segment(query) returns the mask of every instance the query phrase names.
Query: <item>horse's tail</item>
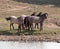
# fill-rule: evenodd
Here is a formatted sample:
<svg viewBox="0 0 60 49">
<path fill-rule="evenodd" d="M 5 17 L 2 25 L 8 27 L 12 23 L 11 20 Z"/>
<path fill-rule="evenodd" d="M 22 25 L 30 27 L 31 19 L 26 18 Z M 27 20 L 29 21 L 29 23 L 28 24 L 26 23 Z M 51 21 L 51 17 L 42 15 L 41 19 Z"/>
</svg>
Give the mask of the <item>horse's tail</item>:
<svg viewBox="0 0 60 49">
<path fill-rule="evenodd" d="M 11 20 L 11 17 L 9 17 L 4 19 L 8 20 L 7 21 Z"/>
<path fill-rule="evenodd" d="M 24 22 L 25 26 L 29 26 L 29 21 L 28 17 L 25 17 Z"/>
</svg>

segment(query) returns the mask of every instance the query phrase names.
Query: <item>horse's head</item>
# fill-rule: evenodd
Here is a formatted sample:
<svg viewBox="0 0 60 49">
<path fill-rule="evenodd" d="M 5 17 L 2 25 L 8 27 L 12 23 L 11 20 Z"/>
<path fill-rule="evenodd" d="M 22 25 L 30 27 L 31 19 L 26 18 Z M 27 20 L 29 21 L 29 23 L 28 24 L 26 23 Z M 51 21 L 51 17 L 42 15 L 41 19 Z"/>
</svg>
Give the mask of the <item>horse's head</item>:
<svg viewBox="0 0 60 49">
<path fill-rule="evenodd" d="M 12 19 L 10 18 L 12 17 L 9 17 L 5 18 L 7 21 Z"/>
<path fill-rule="evenodd" d="M 44 16 L 45 19 L 47 19 L 48 13 L 45 13 Z"/>
<path fill-rule="evenodd" d="M 48 13 L 45 13 L 40 16 L 42 19 L 47 19 Z"/>
</svg>

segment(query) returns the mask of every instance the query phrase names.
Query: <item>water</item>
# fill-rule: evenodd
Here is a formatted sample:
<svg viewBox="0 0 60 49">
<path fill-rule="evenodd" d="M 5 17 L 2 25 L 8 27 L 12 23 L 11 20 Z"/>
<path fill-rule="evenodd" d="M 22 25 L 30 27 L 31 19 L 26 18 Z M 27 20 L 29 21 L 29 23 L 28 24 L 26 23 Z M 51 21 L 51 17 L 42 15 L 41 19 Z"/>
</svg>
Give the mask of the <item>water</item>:
<svg viewBox="0 0 60 49">
<path fill-rule="evenodd" d="M 16 42 L 12 41 L 0 41 L 0 49 L 60 49 L 60 43 L 54 42 L 22 42 L 14 41 Z"/>
</svg>

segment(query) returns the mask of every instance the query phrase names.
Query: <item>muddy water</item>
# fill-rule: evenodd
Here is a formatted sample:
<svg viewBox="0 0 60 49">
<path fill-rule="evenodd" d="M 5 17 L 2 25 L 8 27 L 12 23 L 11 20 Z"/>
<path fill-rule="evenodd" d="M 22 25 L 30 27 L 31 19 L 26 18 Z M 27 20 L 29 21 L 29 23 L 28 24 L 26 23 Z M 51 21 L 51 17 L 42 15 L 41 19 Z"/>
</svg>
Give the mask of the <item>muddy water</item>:
<svg viewBox="0 0 60 49">
<path fill-rule="evenodd" d="M 12 41 L 0 41 L 0 49 L 60 49 L 60 43 L 54 42 L 24 42 Z"/>
</svg>

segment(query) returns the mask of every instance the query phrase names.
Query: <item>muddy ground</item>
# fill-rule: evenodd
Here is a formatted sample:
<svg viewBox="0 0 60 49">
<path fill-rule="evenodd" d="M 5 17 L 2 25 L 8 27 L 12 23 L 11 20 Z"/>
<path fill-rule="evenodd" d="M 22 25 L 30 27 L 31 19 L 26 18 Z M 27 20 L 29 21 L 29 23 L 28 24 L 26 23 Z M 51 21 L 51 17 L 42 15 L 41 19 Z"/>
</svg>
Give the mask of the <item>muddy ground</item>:
<svg viewBox="0 0 60 49">
<path fill-rule="evenodd" d="M 38 35 L 18 35 L 20 36 L 16 35 L 0 35 L 0 41 L 55 41 L 59 42 L 60 40 L 60 34 L 42 34 Z"/>
</svg>

